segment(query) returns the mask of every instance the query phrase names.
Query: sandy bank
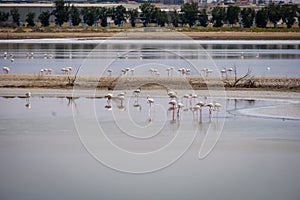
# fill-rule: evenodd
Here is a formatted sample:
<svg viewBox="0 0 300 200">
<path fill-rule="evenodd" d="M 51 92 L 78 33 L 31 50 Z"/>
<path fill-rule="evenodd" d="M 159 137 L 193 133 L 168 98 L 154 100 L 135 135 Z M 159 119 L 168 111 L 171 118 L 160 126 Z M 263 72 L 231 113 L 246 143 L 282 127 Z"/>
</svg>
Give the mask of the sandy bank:
<svg viewBox="0 0 300 200">
<path fill-rule="evenodd" d="M 43 76 L 35 75 L 0 74 L 0 88 L 42 88 L 65 89 L 71 89 L 75 86 L 77 88 L 90 89 L 94 88 L 108 90 L 120 90 L 135 89 L 139 87 L 150 90 L 172 88 L 172 89 L 185 90 L 191 89 L 196 90 L 219 89 L 225 87 L 226 90 L 234 90 L 238 89 L 253 90 L 267 90 L 300 91 L 300 78 L 258 78 L 244 79 L 234 86 L 234 79 L 232 78 L 227 79 L 215 78 L 189 77 L 126 77 L 128 76 L 118 77 L 114 76 L 108 77 L 87 76 L 74 78 L 76 76 L 52 75 Z"/>
<path fill-rule="evenodd" d="M 132 32 L 116 31 L 94 32 L 81 32 L 71 31 L 49 32 L 13 32 L 10 30 L 0 30 L 0 39 L 28 39 L 51 38 L 87 38 L 104 39 L 119 35 L 127 39 L 178 39 L 175 37 L 180 37 L 181 34 L 196 40 L 300 40 L 300 32 L 232 32 L 228 31 L 224 32 L 223 31 L 217 32 L 179 32 L 179 34 L 174 34 L 174 32 L 158 32 L 160 33 L 152 32 Z M 130 37 L 127 36 L 130 32 Z"/>
</svg>

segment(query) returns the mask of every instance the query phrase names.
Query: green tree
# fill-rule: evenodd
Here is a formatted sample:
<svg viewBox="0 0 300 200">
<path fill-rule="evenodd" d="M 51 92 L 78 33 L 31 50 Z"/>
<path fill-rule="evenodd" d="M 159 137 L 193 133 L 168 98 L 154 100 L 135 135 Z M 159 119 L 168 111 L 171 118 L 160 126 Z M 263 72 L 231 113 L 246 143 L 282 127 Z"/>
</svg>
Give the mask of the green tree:
<svg viewBox="0 0 300 200">
<path fill-rule="evenodd" d="M 70 15 L 71 21 L 73 26 L 77 26 L 81 23 L 80 12 L 78 8 L 73 5 L 72 5 L 70 9 Z"/>
<path fill-rule="evenodd" d="M 229 6 L 226 13 L 226 17 L 228 24 L 232 25 L 231 26 L 239 21 L 240 7 L 236 6 Z"/>
<path fill-rule="evenodd" d="M 299 24 L 300 20 L 300 7 L 298 7 L 297 12 L 297 17 L 298 21 L 297 19 L 298 23 L 299 28 L 300 26 L 300 22 Z"/>
<path fill-rule="evenodd" d="M 49 20 L 49 19 L 51 15 L 52 14 L 48 11 L 45 11 L 41 13 L 40 14 L 38 18 L 40 21 L 42 25 L 42 26 L 46 27 L 50 25 Z"/>
<path fill-rule="evenodd" d="M 146 27 L 147 27 L 149 23 L 155 21 L 156 14 L 156 10 L 157 10 L 155 6 L 150 3 L 144 3 L 139 6 L 139 7 L 142 13 L 141 14 L 141 18 L 143 22 L 143 26 Z"/>
<path fill-rule="evenodd" d="M 255 18 L 255 22 L 257 27 L 262 28 L 266 28 L 268 21 L 268 12 L 266 8 L 262 8 L 262 9 L 257 11 Z"/>
<path fill-rule="evenodd" d="M 198 17 L 199 10 L 198 9 L 198 4 L 194 2 L 190 4 L 189 3 L 185 3 L 185 4 L 181 6 L 182 17 L 183 19 L 183 23 L 187 23 L 190 27 L 194 26 Z"/>
<path fill-rule="evenodd" d="M 101 26 L 103 27 L 107 27 L 108 24 L 107 19 L 109 12 L 109 10 L 108 9 L 104 7 L 100 7 L 99 10 L 99 18 L 101 22 Z"/>
<path fill-rule="evenodd" d="M 174 27 L 178 27 L 179 21 L 179 15 L 177 11 L 176 10 L 175 8 L 174 10 L 169 12 L 170 16 L 170 20 Z"/>
<path fill-rule="evenodd" d="M 18 27 L 20 24 L 20 20 L 19 22 L 20 18 L 20 15 L 18 9 L 14 8 L 13 7 L 10 11 L 11 17 L 12 15 L 13 23 L 15 23 Z"/>
<path fill-rule="evenodd" d="M 66 6 L 64 0 L 56 0 L 55 3 L 55 9 L 52 14 L 55 16 L 55 21 L 57 25 L 62 26 L 62 25 L 64 22 L 68 22 L 69 18 L 69 6 Z"/>
<path fill-rule="evenodd" d="M 267 7 L 268 9 L 268 15 L 269 21 L 273 23 L 274 24 L 274 28 L 278 27 L 277 26 L 278 21 L 282 18 L 281 7 L 279 4 L 274 4 L 274 3 L 272 4 Z"/>
<path fill-rule="evenodd" d="M 157 17 L 156 15 L 157 24 L 162 27 L 163 27 L 166 25 L 164 24 L 168 22 L 168 16 L 166 12 L 164 11 L 159 10 L 161 9 L 157 9 Z"/>
<path fill-rule="evenodd" d="M 117 8 L 116 6 L 114 10 L 113 8 L 112 17 L 113 21 L 114 19 L 114 24 L 120 26 L 121 26 L 122 22 L 123 22 L 127 19 L 125 18 L 126 12 L 126 8 L 122 5 L 118 5 Z"/>
<path fill-rule="evenodd" d="M 132 27 L 135 27 L 136 23 L 136 20 L 138 16 L 138 9 L 129 9 L 128 12 L 128 16 Z"/>
<path fill-rule="evenodd" d="M 253 23 L 255 16 L 255 10 L 254 10 L 251 8 L 244 8 L 241 12 L 241 18 L 243 19 L 241 19 L 243 26 L 243 27 L 248 28 L 250 28 L 253 24 Z"/>
<path fill-rule="evenodd" d="M 213 26 L 216 27 L 222 27 L 224 23 L 224 22 L 226 19 L 226 13 L 224 8 L 218 7 L 214 7 L 212 10 L 212 18 Z"/>
<path fill-rule="evenodd" d="M 291 28 L 295 22 L 296 21 L 298 6 L 294 4 L 295 5 L 284 4 L 286 5 L 282 5 L 281 9 L 282 13 L 282 21 L 286 24 L 287 28 Z"/>
<path fill-rule="evenodd" d="M 208 25 L 209 20 L 208 22 L 208 16 L 206 12 L 206 9 L 202 9 L 199 14 L 199 20 L 200 26 L 207 27 Z"/>
<path fill-rule="evenodd" d="M 81 10 L 81 14 L 83 15 L 83 19 L 84 23 L 85 23 L 89 26 L 93 26 L 95 22 L 96 22 L 99 17 L 99 10 L 97 8 L 93 7 L 86 7 Z"/>
<path fill-rule="evenodd" d="M 9 13 L 4 12 L 0 11 L 0 22 L 3 22 L 7 21 L 9 17 Z"/>
<path fill-rule="evenodd" d="M 25 16 L 27 16 L 26 20 L 27 24 L 27 26 L 34 27 L 35 25 L 34 19 L 35 17 L 35 13 L 31 12 L 30 12 Z"/>
</svg>

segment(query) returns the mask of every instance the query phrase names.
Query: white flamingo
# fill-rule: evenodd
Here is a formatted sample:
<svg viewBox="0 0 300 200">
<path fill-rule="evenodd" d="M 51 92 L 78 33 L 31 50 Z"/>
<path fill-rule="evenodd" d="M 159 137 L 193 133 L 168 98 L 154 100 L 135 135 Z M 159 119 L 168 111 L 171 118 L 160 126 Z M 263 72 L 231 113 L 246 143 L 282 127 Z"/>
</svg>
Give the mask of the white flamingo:
<svg viewBox="0 0 300 200">
<path fill-rule="evenodd" d="M 154 99 L 149 97 L 148 95 L 147 97 L 147 102 L 149 105 L 149 121 L 152 121 L 152 104 L 154 104 Z"/>
<path fill-rule="evenodd" d="M 176 107 L 175 109 L 177 103 L 176 100 L 173 99 L 169 101 L 169 105 L 171 105 L 170 111 L 171 109 L 172 111 L 172 121 L 176 120 L 175 119 L 175 111 Z"/>
<path fill-rule="evenodd" d="M 212 111 L 214 107 L 214 104 L 212 103 L 207 103 L 205 106 L 209 108 L 209 119 L 211 120 Z"/>
<path fill-rule="evenodd" d="M 166 69 L 167 73 L 168 78 L 170 75 L 170 70 L 172 69 L 168 68 Z"/>
<path fill-rule="evenodd" d="M 4 67 L 2 68 L 3 74 L 9 74 L 10 70 L 10 68 L 8 67 Z"/>
<path fill-rule="evenodd" d="M 180 101 L 177 105 L 177 117 L 181 116 L 180 115 L 180 109 L 184 108 L 184 106 Z"/>
<path fill-rule="evenodd" d="M 221 74 L 221 77 L 224 77 L 224 74 L 226 77 L 227 72 L 225 67 L 224 69 L 220 70 Z"/>
<path fill-rule="evenodd" d="M 72 67 L 67 67 L 66 69 L 68 70 L 67 73 L 71 72 L 73 69 Z"/>
<path fill-rule="evenodd" d="M 44 69 L 41 69 L 39 73 L 40 76 L 43 76 L 44 74 Z"/>
<path fill-rule="evenodd" d="M 199 107 L 200 121 L 201 123 L 202 121 L 202 109 L 205 105 L 205 103 L 203 102 L 198 102 L 196 105 L 200 106 Z"/>
<path fill-rule="evenodd" d="M 231 67 L 227 69 L 227 71 L 231 77 L 231 73 L 235 70 Z"/>
</svg>

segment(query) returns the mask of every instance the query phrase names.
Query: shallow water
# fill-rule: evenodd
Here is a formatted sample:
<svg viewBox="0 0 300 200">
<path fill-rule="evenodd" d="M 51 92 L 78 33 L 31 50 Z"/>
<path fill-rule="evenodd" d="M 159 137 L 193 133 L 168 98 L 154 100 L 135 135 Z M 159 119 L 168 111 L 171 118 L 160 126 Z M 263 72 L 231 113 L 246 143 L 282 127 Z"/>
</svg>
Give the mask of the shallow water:
<svg viewBox="0 0 300 200">
<path fill-rule="evenodd" d="M 300 149 L 299 120 L 283 120 L 281 116 L 271 118 L 260 116 L 248 116 L 235 112 L 244 109 L 248 109 L 273 106 L 290 105 L 290 101 L 266 100 L 256 100 L 228 99 L 219 113 L 214 112 L 210 121 L 207 108 L 203 109 L 203 118 L 201 124 L 198 116 L 190 110 L 186 111 L 182 110 L 179 119 L 172 121 L 172 111 L 167 111 L 169 99 L 160 95 L 155 95 L 155 106 L 152 111 L 152 121 L 149 121 L 149 106 L 146 102 L 146 93 L 139 97 L 137 104 L 135 96 L 125 95 L 128 101 L 124 101 L 124 107 L 120 106 L 120 101 L 116 99 L 109 102 L 104 98 L 90 98 L 82 97 L 74 99 L 63 97 L 46 97 L 34 95 L 28 102 L 25 98 L 9 96 L 0 98 L 0 177 L 0 189 L 1 199 L 135 199 L 273 199 L 299 199 L 300 171 Z M 83 120 L 97 119 L 100 126 L 105 132 L 107 137 L 121 148 L 140 153 L 152 151 L 165 145 L 180 132 L 184 132 L 182 144 L 196 131 L 195 140 L 182 157 L 168 167 L 155 172 L 136 175 L 119 172 L 97 161 L 92 153 L 87 151 L 90 149 L 82 144 L 82 139 L 89 133 L 90 127 L 85 128 L 86 133 L 78 133 L 78 124 L 74 124 L 73 117 L 79 117 Z M 217 144 L 204 160 L 198 158 L 199 149 L 209 129 L 213 132 L 221 130 L 221 134 Z M 136 129 L 140 126 L 149 131 L 126 131 L 129 126 L 126 122 L 134 122 Z M 130 114 L 132 120 L 128 119 L 126 113 Z M 87 112 L 90 107 L 95 113 Z M 158 127 L 163 127 L 158 130 L 150 130 Z M 139 163 L 145 166 L 152 163 Z M 146 137 L 138 140 L 134 137 Z M 104 107 L 109 104 L 112 109 Z M 223 127 L 221 121 L 226 120 Z M 126 133 L 134 134 L 129 137 Z M 220 103 L 221 99 L 214 99 Z M 104 148 L 103 153 L 108 150 Z M 153 136 L 153 132 L 158 133 Z"/>
<path fill-rule="evenodd" d="M 106 69 L 113 69 L 112 75 L 121 75 L 120 69 L 127 67 L 135 68 L 145 64 L 151 65 L 157 68 L 162 76 L 167 76 L 167 72 L 162 65 L 178 69 L 183 67 L 187 68 L 191 68 L 191 75 L 196 76 L 200 75 L 203 68 L 209 68 L 214 70 L 212 76 L 220 76 L 219 70 L 226 68 L 237 66 L 238 75 L 244 74 L 248 68 L 252 70 L 253 75 L 260 77 L 299 77 L 300 75 L 298 68 L 300 57 L 299 43 L 296 41 L 193 41 L 166 41 L 152 40 L 148 41 L 132 40 L 111 40 L 113 41 L 64 39 L 58 40 L 45 39 L 43 40 L 7 40 L 0 42 L 0 53 L 8 52 L 8 59 L 0 59 L 0 66 L 7 66 L 11 68 L 11 73 L 20 74 L 39 74 L 40 69 L 49 68 L 53 69 L 53 74 L 62 74 L 61 68 L 72 66 L 74 69 L 72 73 L 75 73 L 80 66 L 84 66 L 88 59 L 98 64 L 92 67 L 103 69 L 104 73 L 98 75 L 107 75 Z M 9 54 L 14 54 L 14 62 L 11 62 Z M 26 54 L 35 53 L 32 57 Z M 91 72 L 89 75 L 96 75 Z"/>
</svg>

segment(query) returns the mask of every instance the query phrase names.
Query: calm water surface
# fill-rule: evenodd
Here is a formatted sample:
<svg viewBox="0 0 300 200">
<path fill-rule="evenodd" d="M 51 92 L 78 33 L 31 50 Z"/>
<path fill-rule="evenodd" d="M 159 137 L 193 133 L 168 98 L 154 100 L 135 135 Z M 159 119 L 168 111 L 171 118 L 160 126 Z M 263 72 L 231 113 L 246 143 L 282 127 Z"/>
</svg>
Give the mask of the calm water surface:
<svg viewBox="0 0 300 200">
<path fill-rule="evenodd" d="M 40 69 L 49 68 L 53 69 L 55 74 L 62 74 L 60 68 L 71 66 L 75 69 L 73 72 L 87 60 L 93 60 L 98 63 L 94 68 L 105 69 L 113 69 L 113 75 L 120 75 L 120 70 L 125 67 L 135 68 L 144 64 L 153 63 L 153 67 L 157 68 L 162 76 L 167 76 L 166 70 L 157 64 L 176 67 L 176 69 L 183 68 L 191 68 L 191 75 L 198 76 L 203 68 L 209 68 L 214 70 L 212 76 L 220 76 L 219 71 L 224 68 L 228 68 L 236 66 L 240 75 L 244 74 L 248 68 L 252 70 L 253 75 L 260 77 L 300 77 L 299 63 L 300 59 L 299 41 L 166 41 L 152 40 L 148 41 L 134 40 L 116 40 L 112 41 L 63 39 L 59 40 L 44 39 L 42 40 L 16 40 L 6 41 L 4 40 L 0 42 L 0 54 L 6 53 L 14 55 L 14 62 L 11 62 L 9 55 L 7 59 L 1 58 L 0 65 L 10 67 L 12 73 L 21 74 L 38 74 Z"/>
<path fill-rule="evenodd" d="M 300 125 L 299 120 L 293 120 L 283 119 L 280 115 L 276 118 L 265 118 L 258 116 L 252 117 L 234 114 L 237 110 L 286 104 L 290 102 L 276 101 L 230 99 L 226 100 L 227 108 L 218 114 L 214 113 L 210 121 L 207 108 L 203 110 L 203 121 L 199 124 L 199 117 L 193 114 L 191 110 L 182 111 L 179 120 L 172 121 L 171 111 L 160 112 L 162 105 L 167 108 L 168 99 L 161 96 L 155 96 L 156 106 L 153 121 L 149 122 L 149 106 L 146 102 L 146 96 L 141 96 L 137 107 L 134 98 L 122 107 L 119 100 L 111 101 L 112 109 L 106 109 L 107 101 L 103 98 L 96 99 L 83 97 L 72 99 L 61 96 L 60 98 L 34 95 L 29 101 L 30 107 L 24 98 L 10 96 L 0 98 L 0 178 L 0 194 L 2 199 L 100 199 L 200 199 L 275 199 L 298 199 L 300 194 L 298 188 L 300 184 L 300 137 L 299 133 Z M 80 114 L 87 120 L 96 117 L 101 127 L 105 130 L 112 141 L 123 148 L 133 151 L 146 152 L 160 147 L 173 138 L 176 132 L 187 125 L 186 134 L 191 130 L 196 130 L 197 134 L 194 142 L 187 152 L 176 162 L 164 169 L 154 173 L 137 175 L 122 173 L 111 169 L 101 164 L 88 153 L 80 141 L 73 120 L 73 113 Z M 113 114 L 121 116 L 129 111 L 133 121 L 140 126 L 144 126 L 150 123 L 164 123 L 164 127 L 151 141 L 143 140 L 132 142 L 133 138 L 125 136 L 122 128 L 126 127 L 127 120 L 117 121 Z M 199 160 L 197 156 L 201 143 L 206 134 L 209 127 L 215 131 L 222 128 L 222 134 L 215 148 L 205 159 Z M 86 115 L 85 108 L 90 106 L 94 107 L 95 115 Z M 221 119 L 225 119 L 224 127 L 220 124 Z"/>
</svg>

